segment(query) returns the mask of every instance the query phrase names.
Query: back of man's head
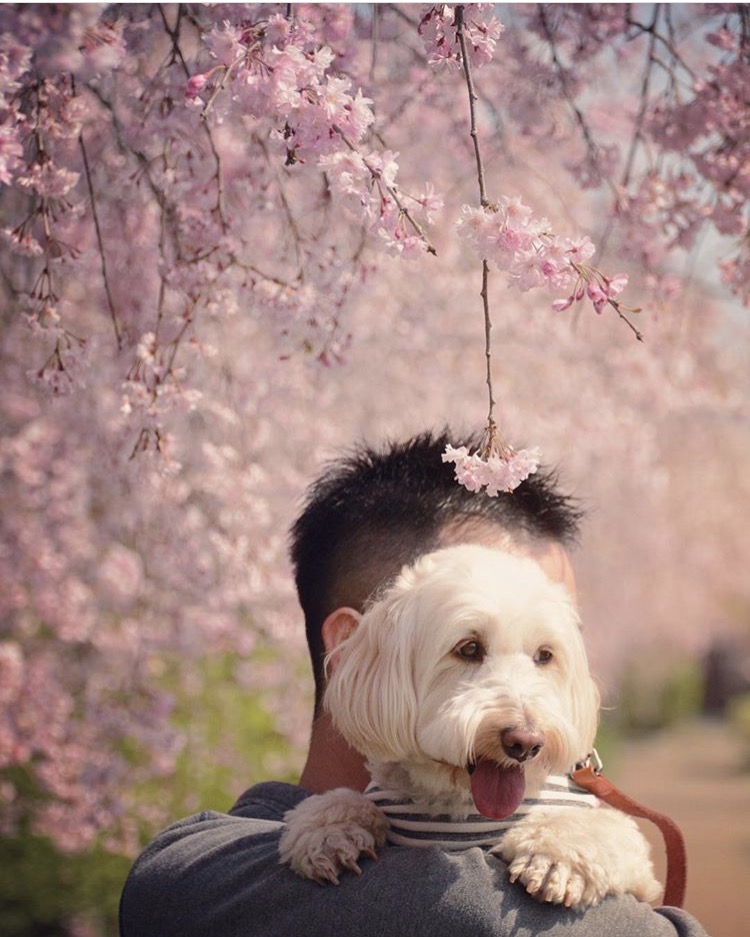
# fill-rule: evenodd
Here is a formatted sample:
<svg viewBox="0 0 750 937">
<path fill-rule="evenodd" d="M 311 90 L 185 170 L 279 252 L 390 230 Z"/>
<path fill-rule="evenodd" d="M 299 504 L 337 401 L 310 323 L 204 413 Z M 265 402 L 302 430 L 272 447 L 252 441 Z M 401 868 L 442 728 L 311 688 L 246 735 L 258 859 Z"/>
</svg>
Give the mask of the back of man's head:
<svg viewBox="0 0 750 937">
<path fill-rule="evenodd" d="M 555 475 L 541 470 L 524 481 L 514 492 L 491 497 L 482 492 L 469 492 L 455 481 L 453 467 L 441 461 L 446 444 L 460 445 L 447 431 L 438 434 L 424 433 L 401 443 L 388 443 L 379 451 L 362 445 L 330 465 L 309 489 L 305 506 L 291 532 L 291 553 L 300 603 L 303 609 L 319 704 L 324 689 L 322 623 L 333 610 L 346 606 L 361 610 L 373 592 L 391 580 L 405 564 L 451 540 L 476 539 L 477 532 L 492 527 L 498 531 L 498 543 L 530 547 L 541 541 L 570 542 L 576 537 L 580 513 L 569 498 L 558 491 Z"/>
</svg>

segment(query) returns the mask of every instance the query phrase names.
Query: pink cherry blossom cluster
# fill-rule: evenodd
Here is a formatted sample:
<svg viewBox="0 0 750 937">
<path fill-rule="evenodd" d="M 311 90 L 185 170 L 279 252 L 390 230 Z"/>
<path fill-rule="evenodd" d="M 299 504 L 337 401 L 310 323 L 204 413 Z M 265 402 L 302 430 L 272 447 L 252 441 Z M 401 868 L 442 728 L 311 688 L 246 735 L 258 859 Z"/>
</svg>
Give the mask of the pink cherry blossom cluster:
<svg viewBox="0 0 750 937">
<path fill-rule="evenodd" d="M 211 59 L 217 62 L 210 69 L 192 76 L 187 83 L 186 94 L 189 104 L 207 117 L 213 109 L 223 121 L 228 113 L 242 114 L 243 119 L 270 121 L 269 142 L 284 153 L 287 167 L 311 162 L 326 174 L 333 191 L 343 196 L 346 205 L 355 208 L 388 250 L 408 257 L 432 248 L 423 228 L 443 202 L 432 191 L 409 197 L 400 191 L 395 179 L 398 171 L 397 153 L 372 148 L 364 139 L 375 118 L 371 100 L 358 88 L 354 89 L 352 79 L 338 70 L 339 63 L 333 49 L 320 43 L 309 22 L 276 14 L 250 25 L 246 22 L 234 25 L 226 21 L 212 28 L 205 40 Z"/>
<path fill-rule="evenodd" d="M 310 24 L 276 14 L 252 24 L 233 24 L 227 21 L 213 27 L 205 36 L 205 44 L 210 57 L 216 64 L 207 71 L 193 75 L 187 83 L 186 94 L 191 105 L 207 114 L 210 105 L 223 115 L 233 106 L 254 119 L 269 118 L 274 126 L 272 137 L 285 152 L 288 165 L 307 160 L 342 147 L 342 134 L 357 144 L 373 121 L 372 102 L 358 89 L 353 92 L 351 79 L 334 71 L 336 55 L 328 46 L 317 46 Z"/>
<path fill-rule="evenodd" d="M 459 65 L 461 52 L 457 36 L 456 19 L 456 5 L 441 4 L 424 7 L 417 29 L 423 40 L 429 64 L 433 66 Z M 494 5 L 489 3 L 463 4 L 464 30 L 467 46 L 473 65 L 479 67 L 491 61 L 495 53 L 496 45 L 504 29 L 503 25 L 494 14 Z"/>
<path fill-rule="evenodd" d="M 608 278 L 587 263 L 596 250 L 588 236 L 577 239 L 555 235 L 547 219 L 535 217 L 532 209 L 519 198 L 503 196 L 497 203 L 483 207 L 463 206 L 462 214 L 457 224 L 459 234 L 467 238 L 481 258 L 486 259 L 507 275 L 509 284 L 524 292 L 542 286 L 554 291 L 571 290 L 569 297 L 553 301 L 553 308 L 563 311 L 586 296 L 599 314 L 608 303 L 617 303 L 616 298 L 627 285 L 628 277 L 623 274 Z"/>
<path fill-rule="evenodd" d="M 502 452 L 495 447 L 485 453 L 481 449 L 471 453 L 466 446 L 455 447 L 448 445 L 442 457 L 443 462 L 455 464 L 455 479 L 471 492 L 479 492 L 483 490 L 489 497 L 495 497 L 501 492 L 512 492 L 530 475 L 537 471 L 541 458 L 541 452 L 538 448 L 515 450 L 505 446 Z"/>
<path fill-rule="evenodd" d="M 20 135 L 23 118 L 19 108 L 17 93 L 21 88 L 21 77 L 27 72 L 31 56 L 31 49 L 18 41 L 12 34 L 5 32 L 0 37 L 0 185 L 10 185 L 23 153 Z"/>
</svg>

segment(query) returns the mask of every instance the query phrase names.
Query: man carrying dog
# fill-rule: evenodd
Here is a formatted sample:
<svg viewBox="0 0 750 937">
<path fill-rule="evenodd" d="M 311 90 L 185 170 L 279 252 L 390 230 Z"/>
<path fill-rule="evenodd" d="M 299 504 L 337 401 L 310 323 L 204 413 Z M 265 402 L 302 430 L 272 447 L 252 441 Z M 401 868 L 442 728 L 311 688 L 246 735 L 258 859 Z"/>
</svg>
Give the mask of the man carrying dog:
<svg viewBox="0 0 750 937">
<path fill-rule="evenodd" d="M 379 451 L 362 449 L 330 467 L 310 489 L 307 503 L 292 530 L 292 555 L 316 684 L 316 701 L 310 748 L 299 786 L 266 781 L 246 791 L 228 814 L 204 812 L 173 825 L 155 839 L 136 862 L 124 889 L 121 905 L 121 937 L 350 937 L 444 937 L 521 937 L 541 934 L 551 937 L 707 937 L 699 923 L 678 908 L 653 908 L 630 897 L 609 897 L 593 907 L 577 911 L 535 901 L 520 885 L 510 883 L 504 862 L 478 847 L 452 853 L 439 848 L 383 847 L 377 861 L 362 858 L 362 874 L 343 874 L 339 886 L 325 886 L 300 878 L 278 860 L 284 814 L 310 795 L 341 787 L 363 790 L 369 779 L 361 756 L 339 737 L 322 705 L 325 683 L 325 658 L 346 636 L 371 594 L 391 581 L 404 565 L 443 546 L 471 542 L 534 558 L 551 579 L 564 583 L 575 597 L 575 583 L 567 549 L 576 536 L 580 514 L 547 473 L 532 475 L 512 494 L 491 498 L 456 485 L 451 468 L 440 461 L 449 436 L 426 434 Z"/>
</svg>

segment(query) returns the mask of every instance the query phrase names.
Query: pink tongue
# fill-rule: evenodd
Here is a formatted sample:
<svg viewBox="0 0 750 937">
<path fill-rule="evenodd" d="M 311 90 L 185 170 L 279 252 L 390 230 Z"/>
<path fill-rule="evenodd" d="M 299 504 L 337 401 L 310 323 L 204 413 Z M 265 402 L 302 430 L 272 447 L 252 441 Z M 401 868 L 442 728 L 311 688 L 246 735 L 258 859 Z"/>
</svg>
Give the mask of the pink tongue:
<svg viewBox="0 0 750 937">
<path fill-rule="evenodd" d="M 502 819 L 512 815 L 524 798 L 525 788 L 524 772 L 521 768 L 504 768 L 491 761 L 479 761 L 471 775 L 471 791 L 476 808 L 481 815 L 493 819 Z"/>
</svg>

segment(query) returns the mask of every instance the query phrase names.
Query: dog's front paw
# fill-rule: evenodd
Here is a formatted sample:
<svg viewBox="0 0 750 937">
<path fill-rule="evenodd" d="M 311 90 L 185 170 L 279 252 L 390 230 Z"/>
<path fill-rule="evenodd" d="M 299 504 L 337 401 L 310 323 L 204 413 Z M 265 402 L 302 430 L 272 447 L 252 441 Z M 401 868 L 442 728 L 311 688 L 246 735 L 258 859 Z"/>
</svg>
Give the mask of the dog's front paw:
<svg viewBox="0 0 750 937">
<path fill-rule="evenodd" d="M 286 828 L 281 837 L 279 848 L 281 859 L 300 875 L 324 883 L 339 884 L 339 872 L 348 869 L 360 875 L 361 871 L 358 861 L 361 855 L 377 858 L 376 850 L 385 842 L 387 819 L 380 809 L 361 794 L 348 789 L 341 788 L 321 795 L 311 796 L 285 815 Z"/>
<path fill-rule="evenodd" d="M 521 882 L 530 893 L 540 900 L 575 907 L 596 904 L 605 896 L 630 893 L 641 900 L 652 901 L 659 895 L 660 887 L 654 876 L 647 843 L 631 818 L 609 808 L 583 809 L 563 808 L 562 812 L 550 809 L 525 818 L 505 834 L 496 850 L 508 863 L 511 880 Z"/>
<path fill-rule="evenodd" d="M 606 893 L 573 862 L 536 853 L 520 852 L 509 863 L 509 874 L 511 882 L 520 882 L 530 894 L 542 901 L 573 907 L 597 903 Z"/>
</svg>

